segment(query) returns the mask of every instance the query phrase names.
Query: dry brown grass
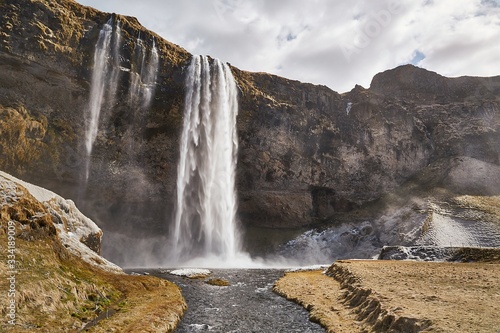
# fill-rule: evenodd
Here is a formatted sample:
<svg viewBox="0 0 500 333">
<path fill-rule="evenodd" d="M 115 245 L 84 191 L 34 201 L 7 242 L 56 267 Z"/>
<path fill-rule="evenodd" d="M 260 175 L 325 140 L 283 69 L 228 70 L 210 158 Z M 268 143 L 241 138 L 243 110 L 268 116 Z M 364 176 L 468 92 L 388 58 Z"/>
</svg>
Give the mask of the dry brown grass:
<svg viewBox="0 0 500 333">
<path fill-rule="evenodd" d="M 345 333 L 356 332 L 360 332 L 360 326 L 356 324 L 354 315 L 350 313 L 348 309 L 343 306 L 340 301 L 343 293 L 339 283 L 333 279 L 325 275 L 320 271 L 307 271 L 303 272 L 294 272 L 286 273 L 284 277 L 277 281 L 274 287 L 274 291 L 283 296 L 301 305 L 310 312 L 310 320 L 323 326 L 329 332 Z"/>
<path fill-rule="evenodd" d="M 15 108 L 0 106 L 0 144 L 2 147 L 2 165 L 7 168 L 22 168 L 23 164 L 28 163 L 39 158 L 43 149 L 46 149 L 46 145 L 42 141 L 46 134 L 48 124 L 45 117 L 36 118 L 31 116 L 24 106 L 19 106 Z"/>
<path fill-rule="evenodd" d="M 276 283 L 275 290 L 286 297 L 303 305 L 311 311 L 311 318 L 326 327 L 328 332 L 463 332 L 486 332 L 497 333 L 500 328 L 500 318 L 498 314 L 500 310 L 500 264 L 484 263 L 452 263 L 393 261 L 338 261 L 328 270 L 335 278 L 323 275 L 320 271 L 288 273 Z"/>
<path fill-rule="evenodd" d="M 0 311 L 2 318 L 6 318 L 10 298 L 6 295 L 9 288 L 10 269 L 7 259 L 7 227 L 9 222 L 15 222 L 15 271 L 16 326 L 12 326 L 5 320 L 0 321 L 0 332 L 77 332 L 102 313 L 114 313 L 111 317 L 98 322 L 96 326 L 90 328 L 89 332 L 171 332 L 187 307 L 178 287 L 171 282 L 148 276 L 131 276 L 106 272 L 85 262 L 72 254 L 63 246 L 57 237 L 51 216 L 43 205 L 20 186 L 15 189 L 0 189 L 4 194 L 14 190 L 16 195 L 7 200 L 0 210 L 0 290 L 4 293 L 0 297 Z"/>
<path fill-rule="evenodd" d="M 454 198 L 455 203 L 457 203 L 460 207 L 480 211 L 489 214 L 495 217 L 497 222 L 500 222 L 500 196 L 475 196 L 465 195 Z"/>
<path fill-rule="evenodd" d="M 230 284 L 230 282 L 224 279 L 217 278 L 213 278 L 206 281 L 204 282 L 210 285 L 217 286 L 229 286 Z"/>
<path fill-rule="evenodd" d="M 108 273 L 87 264 L 70 254 L 58 245 L 46 240 L 28 241 L 18 239 L 16 243 L 19 266 L 16 282 L 17 325 L 9 332 L 65 332 L 77 330 L 103 312 L 116 312 L 109 318 L 101 321 L 88 332 L 171 332 L 187 307 L 178 287 L 167 281 L 148 276 L 131 276 Z M 7 297 L 0 297 L 0 304 L 2 315 L 6 315 Z M 0 283 L 0 290 L 7 290 L 7 279 L 2 276 Z M 2 256 L 0 266 L 2 272 L 7 272 L 6 261 Z M 6 329 L 11 327 L 3 321 L 0 327 Z"/>
</svg>

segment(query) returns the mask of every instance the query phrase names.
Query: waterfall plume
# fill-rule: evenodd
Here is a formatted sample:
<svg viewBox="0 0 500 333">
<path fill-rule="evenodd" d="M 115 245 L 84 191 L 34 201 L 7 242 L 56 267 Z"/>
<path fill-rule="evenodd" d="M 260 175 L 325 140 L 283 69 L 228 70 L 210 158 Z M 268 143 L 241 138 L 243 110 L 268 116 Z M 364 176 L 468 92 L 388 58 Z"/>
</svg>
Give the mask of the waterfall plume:
<svg viewBox="0 0 500 333">
<path fill-rule="evenodd" d="M 204 56 L 194 56 L 188 70 L 183 126 L 180 145 L 180 157 L 177 176 L 177 198 L 172 237 L 172 248 L 170 256 L 175 264 L 180 265 L 197 258 L 210 258 L 221 263 L 233 261 L 242 255 L 236 217 L 237 203 L 235 189 L 235 177 L 238 143 L 236 128 L 236 119 L 238 111 L 237 87 L 229 66 L 216 59 L 212 60 Z"/>
<path fill-rule="evenodd" d="M 145 109 L 150 106 L 153 96 L 157 73 L 159 60 L 158 50 L 153 39 L 151 51 L 148 54 L 144 39 L 143 41 L 139 35 L 136 40 L 136 44 L 134 50 L 131 75 L 129 93 L 129 99 L 131 106 L 140 109 Z"/>
</svg>

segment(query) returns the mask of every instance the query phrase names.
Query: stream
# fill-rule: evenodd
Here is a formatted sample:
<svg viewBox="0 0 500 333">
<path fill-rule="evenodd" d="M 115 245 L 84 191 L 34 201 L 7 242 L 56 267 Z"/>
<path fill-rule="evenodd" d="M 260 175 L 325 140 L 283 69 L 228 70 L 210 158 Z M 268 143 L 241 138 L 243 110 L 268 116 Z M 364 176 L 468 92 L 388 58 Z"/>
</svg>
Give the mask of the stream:
<svg viewBox="0 0 500 333">
<path fill-rule="evenodd" d="M 275 281 L 284 275 L 284 269 L 211 269 L 212 274 L 207 279 L 192 279 L 171 275 L 166 270 L 143 270 L 134 272 L 145 272 L 177 284 L 181 289 L 188 305 L 188 309 L 175 332 L 179 333 L 194 332 L 212 332 L 235 333 L 262 332 L 266 333 L 287 332 L 305 333 L 310 332 L 325 332 L 321 326 L 309 321 L 309 313 L 302 307 L 276 294 L 272 290 Z M 208 285 L 205 280 L 219 278 L 229 281 L 230 285 L 225 287 Z"/>
</svg>

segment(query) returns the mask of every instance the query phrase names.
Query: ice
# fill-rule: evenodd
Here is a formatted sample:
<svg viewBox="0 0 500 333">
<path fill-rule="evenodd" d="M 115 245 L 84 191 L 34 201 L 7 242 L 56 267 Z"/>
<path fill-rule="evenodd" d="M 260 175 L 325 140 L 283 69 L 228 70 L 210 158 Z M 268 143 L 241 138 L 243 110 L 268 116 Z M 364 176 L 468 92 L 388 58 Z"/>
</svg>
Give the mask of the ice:
<svg viewBox="0 0 500 333">
<path fill-rule="evenodd" d="M 207 269 L 193 268 L 186 268 L 182 269 L 179 269 L 171 271 L 170 270 L 170 274 L 178 276 L 186 277 L 207 276 L 211 274 L 211 271 Z"/>
</svg>

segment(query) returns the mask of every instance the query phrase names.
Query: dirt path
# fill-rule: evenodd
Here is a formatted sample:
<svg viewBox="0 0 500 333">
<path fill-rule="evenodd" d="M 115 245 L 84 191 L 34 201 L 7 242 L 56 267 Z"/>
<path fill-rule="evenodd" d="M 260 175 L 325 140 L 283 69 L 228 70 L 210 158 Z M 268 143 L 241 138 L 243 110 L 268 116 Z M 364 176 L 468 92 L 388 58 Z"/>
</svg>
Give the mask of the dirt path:
<svg viewBox="0 0 500 333">
<path fill-rule="evenodd" d="M 407 261 L 339 261 L 330 267 L 326 276 L 319 271 L 288 273 L 276 283 L 275 290 L 286 297 L 306 306 L 311 312 L 311 318 L 326 327 L 328 332 L 351 332 L 374 331 L 383 332 L 391 330 L 395 332 L 483 332 L 500 333 L 500 264 L 415 262 Z"/>
</svg>

